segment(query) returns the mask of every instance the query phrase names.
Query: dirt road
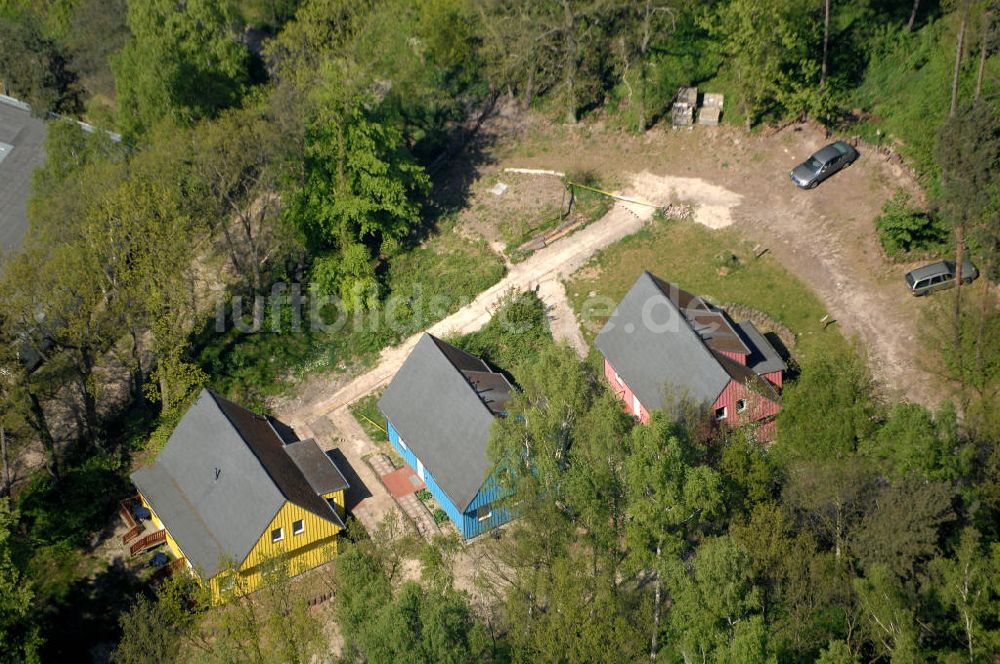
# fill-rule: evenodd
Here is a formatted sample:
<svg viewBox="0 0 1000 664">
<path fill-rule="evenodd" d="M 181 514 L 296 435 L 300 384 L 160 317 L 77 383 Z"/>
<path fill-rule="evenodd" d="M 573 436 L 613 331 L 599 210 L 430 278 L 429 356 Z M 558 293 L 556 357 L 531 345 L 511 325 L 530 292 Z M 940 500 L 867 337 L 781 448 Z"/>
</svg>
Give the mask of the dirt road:
<svg viewBox="0 0 1000 664">
<path fill-rule="evenodd" d="M 539 295 L 548 306 L 554 336 L 568 343 L 583 357 L 587 350 L 561 280 L 580 267 L 595 252 L 640 229 L 655 214 L 655 206 L 668 204 L 671 191 L 665 184 L 646 177 L 642 194 L 647 199 L 641 202 L 620 201 L 603 218 L 578 232 L 539 250 L 522 263 L 512 266 L 507 276 L 495 285 L 479 294 L 473 302 L 429 328 L 428 332 L 441 336 L 453 332 L 466 333 L 478 330 L 490 319 L 494 307 L 507 291 L 537 288 Z M 305 404 L 293 413 L 277 413 L 281 418 L 296 429 L 301 437 L 315 437 L 324 450 L 339 449 L 353 473 L 352 491 L 361 493 L 351 505 L 352 512 L 371 533 L 390 511 L 399 508 L 363 459 L 378 450 L 348 411 L 348 405 L 385 385 L 400 367 L 420 337 L 417 333 L 397 346 L 385 349 L 375 367 L 339 388 L 331 395 L 318 399 L 305 398 Z M 468 551 L 461 558 L 459 578 L 470 587 L 478 569 L 475 556 Z"/>
</svg>

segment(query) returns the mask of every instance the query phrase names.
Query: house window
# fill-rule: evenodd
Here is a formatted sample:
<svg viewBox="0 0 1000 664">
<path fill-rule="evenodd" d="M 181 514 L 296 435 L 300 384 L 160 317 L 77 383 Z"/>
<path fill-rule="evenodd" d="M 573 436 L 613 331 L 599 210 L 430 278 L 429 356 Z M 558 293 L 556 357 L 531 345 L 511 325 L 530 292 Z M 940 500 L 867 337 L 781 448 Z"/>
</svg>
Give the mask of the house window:
<svg viewBox="0 0 1000 664">
<path fill-rule="evenodd" d="M 284 538 L 283 528 L 279 527 L 271 531 L 271 539 L 272 543 L 281 542 Z"/>
<path fill-rule="evenodd" d="M 481 522 L 490 519 L 492 515 L 492 511 L 490 505 L 484 505 L 476 509 L 476 514 L 477 522 Z"/>
<path fill-rule="evenodd" d="M 408 450 L 408 448 L 406 444 L 401 437 L 398 437 L 397 439 L 401 448 L 404 450 Z"/>
<path fill-rule="evenodd" d="M 640 402 L 638 398 L 633 394 L 633 402 L 632 406 L 633 410 L 633 414 L 637 417 L 641 417 L 642 407 Z"/>
<path fill-rule="evenodd" d="M 293 535 L 298 535 L 304 532 L 304 520 L 297 520 L 293 522 Z"/>
<path fill-rule="evenodd" d="M 737 413 L 741 413 L 745 411 L 747 406 L 745 399 L 740 399 L 736 401 L 736 407 Z"/>
<path fill-rule="evenodd" d="M 720 420 L 726 419 L 727 415 L 727 409 L 726 405 L 716 409 L 715 414 L 715 419 Z"/>
<path fill-rule="evenodd" d="M 619 386 L 624 386 L 624 382 L 623 381 L 617 372 L 615 370 L 614 374 L 614 378 L 616 382 Z"/>
</svg>

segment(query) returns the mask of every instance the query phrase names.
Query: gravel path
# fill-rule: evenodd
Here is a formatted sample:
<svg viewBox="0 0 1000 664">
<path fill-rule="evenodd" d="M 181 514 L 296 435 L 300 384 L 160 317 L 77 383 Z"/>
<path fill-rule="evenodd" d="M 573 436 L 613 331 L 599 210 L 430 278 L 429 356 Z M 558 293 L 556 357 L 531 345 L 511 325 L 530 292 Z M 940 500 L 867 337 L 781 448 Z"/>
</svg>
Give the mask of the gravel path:
<svg viewBox="0 0 1000 664">
<path fill-rule="evenodd" d="M 537 251 L 524 261 L 513 266 L 504 279 L 481 293 L 468 305 L 425 330 L 437 336 L 444 336 L 450 333 L 464 334 L 478 330 L 490 319 L 493 310 L 504 294 L 511 290 L 521 291 L 538 287 L 540 292 L 552 297 L 545 301 L 561 319 L 557 326 L 564 337 L 568 339 L 574 335 L 564 329 L 572 313 L 565 303 L 565 291 L 547 284 L 568 276 L 585 263 L 594 253 L 639 230 L 653 215 L 656 207 L 645 201 L 661 205 L 669 204 L 672 189 L 665 181 L 658 187 L 647 186 L 656 179 L 646 175 L 641 193 L 642 199 L 635 198 L 631 201 L 620 201 L 600 220 Z M 376 366 L 324 398 L 307 402 L 300 410 L 287 418 L 291 424 L 308 422 L 350 404 L 386 384 L 402 364 L 420 337 L 419 332 L 396 346 L 384 349 Z"/>
</svg>

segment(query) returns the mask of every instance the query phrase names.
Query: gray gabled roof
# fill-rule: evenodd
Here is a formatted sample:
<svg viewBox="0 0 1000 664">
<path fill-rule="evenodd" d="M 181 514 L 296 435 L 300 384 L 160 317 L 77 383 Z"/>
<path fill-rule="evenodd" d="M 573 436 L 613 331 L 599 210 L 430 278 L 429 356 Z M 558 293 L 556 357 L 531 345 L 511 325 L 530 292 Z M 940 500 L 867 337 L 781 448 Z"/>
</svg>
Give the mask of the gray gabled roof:
<svg viewBox="0 0 1000 664">
<path fill-rule="evenodd" d="M 511 398 L 511 386 L 503 375 L 492 371 L 485 362 L 428 334 L 424 333 L 379 400 L 378 406 L 406 444 L 420 460 L 438 485 L 460 510 L 465 510 L 481 488 L 489 469 L 487 450 L 490 428 L 496 414 L 503 413 L 503 405 Z"/>
<path fill-rule="evenodd" d="M 700 335 L 693 330 L 681 308 L 697 307 L 700 299 L 667 284 L 644 271 L 619 304 L 595 340 L 595 345 L 648 410 L 664 409 L 667 388 L 676 390 L 674 397 L 691 399 L 699 403 L 713 403 L 731 379 Z"/>
<path fill-rule="evenodd" d="M 746 366 L 757 374 L 762 374 L 787 370 L 787 365 L 773 346 L 751 321 L 744 321 L 736 324 L 738 329 L 751 353 L 747 358 Z"/>
<path fill-rule="evenodd" d="M 326 453 L 322 451 L 313 438 L 290 443 L 285 446 L 285 451 L 294 462 L 317 495 L 323 495 L 346 489 L 350 486 L 341 472 Z"/>
<path fill-rule="evenodd" d="M 292 457 L 285 450 L 284 442 L 268 418 L 256 415 L 208 390 L 203 390 L 194 404 L 184 416 L 153 463 L 132 474 L 132 481 L 150 504 L 192 565 L 209 579 L 231 563 L 241 564 L 283 505 L 289 501 L 343 527 L 342 522 L 333 507 L 315 492 Z"/>
<path fill-rule="evenodd" d="M 46 130 L 45 123 L 27 111 L 0 100 L 0 252 L 19 249 L 27 229 L 27 202 L 30 192 L 30 186 L 35 170 L 44 164 L 45 157 L 43 148 Z"/>
</svg>

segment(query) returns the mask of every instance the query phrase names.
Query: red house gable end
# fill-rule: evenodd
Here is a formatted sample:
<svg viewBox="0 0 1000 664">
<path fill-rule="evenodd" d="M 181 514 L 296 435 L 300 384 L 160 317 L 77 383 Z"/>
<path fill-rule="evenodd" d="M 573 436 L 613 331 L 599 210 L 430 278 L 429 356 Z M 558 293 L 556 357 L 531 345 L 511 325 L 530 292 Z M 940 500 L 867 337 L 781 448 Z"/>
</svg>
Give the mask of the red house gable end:
<svg viewBox="0 0 1000 664">
<path fill-rule="evenodd" d="M 650 414 L 645 405 L 640 402 L 631 389 L 618 374 L 607 359 L 605 359 L 605 375 L 613 391 L 623 402 L 626 412 L 638 418 L 643 424 L 648 424 L 650 420 Z M 638 415 L 635 411 L 635 405 L 638 405 Z"/>
<path fill-rule="evenodd" d="M 732 380 L 712 405 L 712 413 L 716 415 L 717 420 L 733 426 L 737 426 L 770 418 L 776 415 L 780 409 L 780 405 L 736 380 Z M 724 408 L 724 416 L 719 417 L 719 411 Z"/>
</svg>

